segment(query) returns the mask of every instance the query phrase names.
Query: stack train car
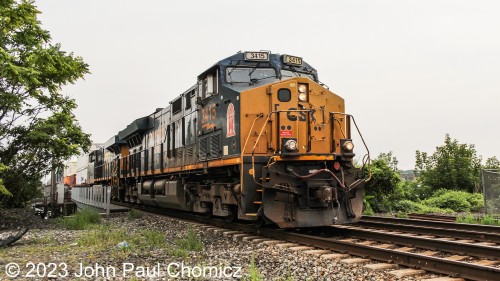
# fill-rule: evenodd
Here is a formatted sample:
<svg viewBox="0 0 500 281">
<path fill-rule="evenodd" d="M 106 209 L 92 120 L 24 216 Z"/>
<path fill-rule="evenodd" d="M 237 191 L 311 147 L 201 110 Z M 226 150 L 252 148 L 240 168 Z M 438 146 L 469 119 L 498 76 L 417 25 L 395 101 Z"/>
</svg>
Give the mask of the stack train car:
<svg viewBox="0 0 500 281">
<path fill-rule="evenodd" d="M 260 51 L 256 52 L 240 52 L 218 62 L 198 76 L 196 84 L 170 102 L 168 106 L 156 109 L 152 114 L 136 119 L 102 146 L 88 154 L 89 183 L 111 186 L 113 200 L 180 210 L 225 218 L 276 224 L 280 228 L 309 227 L 356 222 L 361 216 L 363 205 L 363 189 L 369 174 L 369 154 L 363 140 L 360 145 L 367 153 L 355 166 L 353 159 L 355 155 L 351 131 L 360 133 L 352 115 L 345 113 L 344 99 L 332 92 L 318 80 L 318 72 L 300 57 Z"/>
</svg>

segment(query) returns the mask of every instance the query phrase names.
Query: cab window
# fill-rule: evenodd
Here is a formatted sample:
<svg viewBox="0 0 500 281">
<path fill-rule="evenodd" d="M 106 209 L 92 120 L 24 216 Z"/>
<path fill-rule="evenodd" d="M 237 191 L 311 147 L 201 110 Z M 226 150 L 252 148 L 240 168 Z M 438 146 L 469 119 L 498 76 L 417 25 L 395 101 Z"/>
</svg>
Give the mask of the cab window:
<svg viewBox="0 0 500 281">
<path fill-rule="evenodd" d="M 226 67 L 226 81 L 229 83 L 253 83 L 263 79 L 272 78 L 276 78 L 276 73 L 275 69 L 271 68 L 255 68 L 233 67 Z"/>
</svg>

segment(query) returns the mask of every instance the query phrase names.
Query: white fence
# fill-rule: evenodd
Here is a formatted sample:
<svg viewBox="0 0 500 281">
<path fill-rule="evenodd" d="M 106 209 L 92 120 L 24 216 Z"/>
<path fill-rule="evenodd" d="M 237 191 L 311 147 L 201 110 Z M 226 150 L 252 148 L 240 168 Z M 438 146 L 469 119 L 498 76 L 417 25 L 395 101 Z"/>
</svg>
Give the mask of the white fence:
<svg viewBox="0 0 500 281">
<path fill-rule="evenodd" d="M 107 186 L 97 185 L 86 187 L 73 187 L 72 192 L 71 199 L 80 207 L 86 207 L 81 204 L 91 207 L 99 209 L 105 210 L 108 216 L 110 212 L 111 187 Z"/>
</svg>

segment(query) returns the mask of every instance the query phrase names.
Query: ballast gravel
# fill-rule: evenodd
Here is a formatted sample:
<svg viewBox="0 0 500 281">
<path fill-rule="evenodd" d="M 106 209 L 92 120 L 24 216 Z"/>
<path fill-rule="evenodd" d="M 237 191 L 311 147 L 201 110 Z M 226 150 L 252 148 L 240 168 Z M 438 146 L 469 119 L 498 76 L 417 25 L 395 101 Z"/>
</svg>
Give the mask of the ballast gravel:
<svg viewBox="0 0 500 281">
<path fill-rule="evenodd" d="M 59 266 L 55 272 L 61 274 L 61 262 L 67 265 L 67 275 L 50 278 L 52 280 L 240 280 L 417 280 L 432 278 L 439 276 L 428 272 L 422 275 L 398 278 L 388 274 L 389 270 L 376 271 L 365 269 L 363 265 L 380 262 L 372 260 L 366 263 L 354 264 L 343 263 L 339 260 L 321 258 L 321 254 L 306 253 L 310 248 L 302 250 L 278 247 L 279 243 L 268 243 L 259 238 L 256 243 L 251 240 L 233 239 L 234 235 L 208 229 L 204 226 L 167 217 L 143 212 L 140 218 L 132 219 L 125 213 L 112 214 L 109 218 L 102 218 L 101 223 L 109 226 L 109 232 L 124 231 L 131 238 L 126 247 L 115 245 L 102 248 L 81 246 L 79 241 L 91 234 L 95 229 L 77 230 L 66 230 L 53 219 L 45 220 L 37 217 L 28 209 L 16 209 L 12 210 L 0 210 L 0 239 L 15 231 L 16 227 L 29 226 L 30 230 L 24 237 L 9 247 L 0 249 L 0 280 L 10 280 L 6 274 L 6 266 L 12 262 L 21 265 L 21 275 L 14 280 L 46 280 L 48 276 L 26 277 L 28 263 L 47 265 L 53 263 Z M 187 238 L 189 232 L 196 234 L 197 240 L 201 240 L 203 246 L 201 251 L 176 252 L 177 241 Z M 154 231 L 163 235 L 161 243 L 156 247 L 152 248 L 144 247 L 135 249 L 137 239 L 148 239 L 143 231 Z M 101 266 L 105 269 L 116 268 L 114 275 L 107 275 L 97 271 L 78 277 L 80 266 Z M 145 268 L 150 269 L 150 276 L 145 275 Z M 121 272 L 134 266 L 134 271 Z M 206 274 L 205 278 L 201 273 L 203 269 Z M 143 268 L 138 275 L 136 270 Z M 359 258 L 354 255 L 347 258 Z M 183 266 L 185 270 L 181 272 Z"/>
</svg>

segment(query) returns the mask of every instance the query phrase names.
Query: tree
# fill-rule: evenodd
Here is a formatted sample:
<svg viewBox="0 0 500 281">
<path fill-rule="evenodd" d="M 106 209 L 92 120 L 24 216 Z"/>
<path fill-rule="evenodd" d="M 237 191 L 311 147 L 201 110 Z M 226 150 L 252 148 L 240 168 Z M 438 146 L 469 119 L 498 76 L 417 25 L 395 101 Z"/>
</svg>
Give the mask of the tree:
<svg viewBox="0 0 500 281">
<path fill-rule="evenodd" d="M 486 169 L 500 169 L 500 161 L 494 156 L 487 159 L 485 164 L 483 168 Z"/>
<path fill-rule="evenodd" d="M 7 166 L 3 165 L 5 164 L 0 163 L 0 196 L 12 196 L 12 194 L 6 189 L 4 185 L 3 180 L 1 177 L 2 174 L 7 170 Z"/>
<path fill-rule="evenodd" d="M 391 198 L 393 198 L 396 193 L 398 186 L 401 181 L 398 171 L 397 165 L 398 161 L 392 154 L 392 152 L 387 153 L 381 153 L 377 158 L 373 160 L 371 165 L 372 177 L 365 189 L 365 194 L 369 199 L 368 201 L 375 212 L 380 212 L 389 211 L 392 205 Z"/>
<path fill-rule="evenodd" d="M 416 151 L 416 171 L 419 176 L 419 181 L 435 190 L 442 188 L 449 189 L 469 191 L 470 192 L 477 191 L 479 188 L 481 172 L 481 157 L 477 155 L 474 145 L 470 144 L 460 144 L 457 139 L 452 139 L 446 133 L 444 145 L 436 147 L 436 151 L 430 156 L 425 152 Z"/>
<path fill-rule="evenodd" d="M 21 205 L 35 195 L 42 176 L 51 169 L 61 165 L 62 161 L 77 153 L 82 149 L 86 151 L 90 144 L 89 135 L 83 132 L 72 112 L 76 107 L 75 100 L 61 94 L 62 86 L 73 83 L 89 72 L 87 64 L 80 58 L 62 51 L 59 44 L 52 44 L 49 32 L 42 29 L 37 16 L 39 12 L 31 1 L 19 0 L 3 0 L 0 5 L 0 161 L 4 170 L 8 168 L 8 173 L 1 174 L 5 188 L 13 195 L 8 198 L 3 198 L 7 205 Z"/>
</svg>

